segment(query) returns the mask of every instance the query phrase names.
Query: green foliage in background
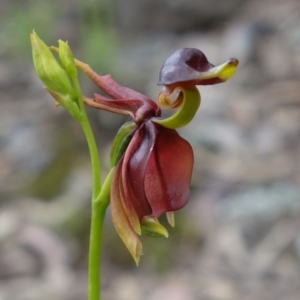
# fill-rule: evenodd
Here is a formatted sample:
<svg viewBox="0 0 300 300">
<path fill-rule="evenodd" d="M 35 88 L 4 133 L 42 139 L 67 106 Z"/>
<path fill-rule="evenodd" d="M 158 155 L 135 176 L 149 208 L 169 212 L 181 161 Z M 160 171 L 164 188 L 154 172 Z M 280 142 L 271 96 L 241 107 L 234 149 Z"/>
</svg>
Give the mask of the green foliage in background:
<svg viewBox="0 0 300 300">
<path fill-rule="evenodd" d="M 109 0 L 100 1 L 92 0 L 81 1 L 79 0 L 67 0 L 63 1 L 55 0 L 36 1 L 32 0 L 27 0 L 19 1 L 13 0 L 1 4 L 0 13 L 0 42 L 1 46 L 0 51 L 0 59 L 4 57 L 12 59 L 19 58 L 29 58 L 31 54 L 30 45 L 28 41 L 28 34 L 34 29 L 50 43 L 55 44 L 57 36 L 64 40 L 68 40 L 78 57 L 88 57 L 87 62 L 95 67 L 95 69 L 100 69 L 104 72 L 108 72 L 113 60 L 115 45 L 115 40 L 113 32 L 113 20 L 110 2 Z"/>
</svg>

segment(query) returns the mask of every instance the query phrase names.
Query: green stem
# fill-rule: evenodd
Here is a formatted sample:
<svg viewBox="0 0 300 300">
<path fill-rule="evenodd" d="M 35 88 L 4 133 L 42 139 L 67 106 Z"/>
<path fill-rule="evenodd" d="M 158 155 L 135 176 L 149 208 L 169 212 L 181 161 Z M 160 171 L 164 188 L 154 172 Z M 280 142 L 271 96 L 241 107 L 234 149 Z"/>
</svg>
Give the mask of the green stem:
<svg viewBox="0 0 300 300">
<path fill-rule="evenodd" d="M 90 124 L 82 99 L 80 98 L 78 102 L 82 115 L 80 122 L 86 137 L 90 153 L 92 169 L 93 189 L 91 215 L 90 241 L 89 248 L 88 285 L 88 300 L 101 300 L 101 252 L 103 226 L 106 210 L 110 200 L 110 189 L 113 172 L 113 168 L 109 173 L 101 189 L 101 168 L 97 145 Z M 77 95 L 82 95 L 79 83 L 75 73 L 74 78 L 72 78 Z"/>
<path fill-rule="evenodd" d="M 94 201 L 99 194 L 101 189 L 101 171 L 100 160 L 99 158 L 97 145 L 88 119 L 87 120 L 87 116 L 84 121 L 81 124 L 86 137 L 89 149 L 91 160 L 92 172 L 93 184 L 93 188 L 92 201 Z"/>
<path fill-rule="evenodd" d="M 101 244 L 102 226 L 104 218 L 105 213 L 105 209 L 100 209 L 100 206 L 96 204 L 96 198 L 100 195 L 101 187 L 101 174 L 100 163 L 97 146 L 94 137 L 89 121 L 86 115 L 85 110 L 81 110 L 84 112 L 84 117 L 81 123 L 83 130 L 85 134 L 89 149 L 91 159 L 93 186 L 91 214 L 90 242 L 89 248 L 88 287 L 89 290 L 88 297 L 89 300 L 100 300 L 100 273 L 101 255 L 100 257 Z"/>
<path fill-rule="evenodd" d="M 112 177 L 114 168 L 111 170 L 101 189 L 100 164 L 97 146 L 88 119 L 85 119 L 81 124 L 87 139 L 90 152 L 93 177 L 93 191 L 91 215 L 90 242 L 89 246 L 88 289 L 88 300 L 101 300 L 101 251 L 103 226 L 106 210 L 110 200 L 110 190 Z"/>
<path fill-rule="evenodd" d="M 100 300 L 101 296 L 100 289 L 101 291 L 101 274 L 100 270 L 101 260 L 101 250 L 102 238 L 103 226 L 106 210 L 110 200 L 110 190 L 113 173 L 113 168 L 108 175 L 104 183 L 100 193 L 98 197 L 93 199 L 92 208 L 92 215 L 90 236 L 89 255 L 89 300 Z"/>
</svg>

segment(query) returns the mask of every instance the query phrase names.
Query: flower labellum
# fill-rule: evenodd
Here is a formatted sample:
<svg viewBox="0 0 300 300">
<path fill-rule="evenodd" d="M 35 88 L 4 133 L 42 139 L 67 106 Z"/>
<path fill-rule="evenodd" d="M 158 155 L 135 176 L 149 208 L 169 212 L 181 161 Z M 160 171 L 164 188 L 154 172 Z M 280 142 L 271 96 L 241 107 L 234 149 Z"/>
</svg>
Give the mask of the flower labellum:
<svg viewBox="0 0 300 300">
<path fill-rule="evenodd" d="M 234 58 L 229 59 L 224 63 L 216 67 L 210 63 L 202 51 L 194 48 L 185 48 L 178 50 L 169 57 L 165 62 L 160 72 L 158 85 L 172 86 L 176 86 L 180 85 L 184 86 L 207 85 L 215 84 L 224 82 L 234 75 L 239 62 Z"/>
</svg>

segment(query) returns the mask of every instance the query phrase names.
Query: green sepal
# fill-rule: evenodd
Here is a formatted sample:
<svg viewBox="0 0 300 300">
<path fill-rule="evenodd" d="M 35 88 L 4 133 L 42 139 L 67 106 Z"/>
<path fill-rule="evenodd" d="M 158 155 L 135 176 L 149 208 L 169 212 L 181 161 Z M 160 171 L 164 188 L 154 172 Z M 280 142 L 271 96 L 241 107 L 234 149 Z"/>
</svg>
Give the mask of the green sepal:
<svg viewBox="0 0 300 300">
<path fill-rule="evenodd" d="M 193 119 L 199 108 L 201 103 L 201 98 L 200 94 L 198 90 L 194 85 L 194 87 L 186 88 L 179 86 L 173 92 L 177 92 L 182 93 L 182 98 L 183 96 L 182 102 L 178 109 L 176 113 L 170 117 L 165 119 L 152 119 L 152 121 L 165 127 L 171 129 L 175 129 L 186 126 Z M 162 93 L 161 95 L 163 98 L 164 96 Z M 169 95 L 165 97 L 171 97 Z"/>
<path fill-rule="evenodd" d="M 127 122 L 120 128 L 113 142 L 113 143 L 110 156 L 110 164 L 111 168 L 115 167 L 119 161 L 126 150 L 131 140 L 133 135 L 136 128 L 136 124 L 133 122 Z"/>
<path fill-rule="evenodd" d="M 167 229 L 162 225 L 159 222 L 156 218 L 152 217 L 144 217 L 141 222 L 142 235 L 143 234 L 153 237 L 163 237 L 168 238 L 169 235 Z"/>
<path fill-rule="evenodd" d="M 83 115 L 78 106 L 72 99 L 70 99 L 68 95 L 63 95 L 56 92 L 46 87 L 46 88 L 53 98 L 70 113 L 70 115 L 80 122 L 82 120 L 83 116 Z"/>
</svg>

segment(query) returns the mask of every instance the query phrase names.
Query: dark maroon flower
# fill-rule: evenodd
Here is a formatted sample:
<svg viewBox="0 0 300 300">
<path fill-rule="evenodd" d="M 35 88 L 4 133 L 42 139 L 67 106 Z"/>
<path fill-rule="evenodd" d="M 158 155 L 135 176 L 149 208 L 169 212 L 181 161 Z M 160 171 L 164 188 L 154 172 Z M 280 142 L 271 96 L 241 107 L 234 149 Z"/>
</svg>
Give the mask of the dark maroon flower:
<svg viewBox="0 0 300 300">
<path fill-rule="evenodd" d="M 91 106 L 113 112 L 131 116 L 134 122 L 122 126 L 114 141 L 111 156 L 111 167 L 115 168 L 111 190 L 111 205 L 112 219 L 116 230 L 137 263 L 142 250 L 142 245 L 138 235 L 144 232 L 151 235 L 168 236 L 167 230 L 157 221 L 162 214 L 166 213 L 169 223 L 174 227 L 174 219 L 173 212 L 183 207 L 189 199 L 190 185 L 193 167 L 193 151 L 189 143 L 180 136 L 175 129 L 184 126 L 191 121 L 200 105 L 200 94 L 195 85 L 213 84 L 225 81 L 233 75 L 238 63 L 234 58 L 217 67 L 213 66 L 200 50 L 185 48 L 176 52 L 167 59 L 161 70 L 159 84 L 165 86 L 159 96 L 159 103 L 164 108 L 178 108 L 177 112 L 172 116 L 166 119 L 160 119 L 161 111 L 158 105 L 148 97 L 115 82 L 110 75 L 99 76 L 87 65 L 77 61 L 77 66 L 85 72 L 111 99 L 95 93 L 93 100 L 84 97 L 85 103 Z M 178 97 L 173 102 L 172 95 L 174 91 L 178 92 Z"/>
<path fill-rule="evenodd" d="M 111 189 L 111 205 L 112 219 L 116 230 L 137 263 L 142 250 L 142 245 L 138 236 L 142 233 L 155 236 L 168 236 L 167 230 L 159 223 L 158 218 L 165 213 L 170 224 L 174 227 L 174 216 L 173 212 L 183 207 L 189 199 L 190 185 L 193 166 L 193 151 L 189 143 L 178 135 L 175 129 L 185 126 L 192 120 L 200 105 L 200 94 L 196 86 L 223 82 L 234 75 L 238 63 L 237 59 L 230 59 L 219 66 L 212 65 L 200 50 L 192 48 L 186 48 L 178 50 L 167 59 L 160 72 L 159 84 L 164 86 L 158 97 L 159 107 L 153 100 L 142 94 L 129 88 L 119 85 L 110 75 L 100 76 L 91 69 L 89 65 L 74 59 L 69 46 L 60 40 L 60 48 L 50 47 L 59 54 L 61 64 L 60 66 L 47 46 L 33 33 L 31 38 L 34 62 L 37 73 L 53 97 L 68 110 L 71 115 L 80 122 L 85 113 L 82 109 L 81 94 L 77 77 L 77 67 L 88 75 L 94 82 L 109 98 L 99 94 L 95 94 L 93 99 L 82 96 L 84 103 L 89 106 L 120 114 L 129 115 L 133 121 L 122 126 L 114 141 L 111 153 L 111 167 L 114 172 Z M 161 119 L 161 108 L 177 108 L 176 112 L 170 118 Z"/>
</svg>

